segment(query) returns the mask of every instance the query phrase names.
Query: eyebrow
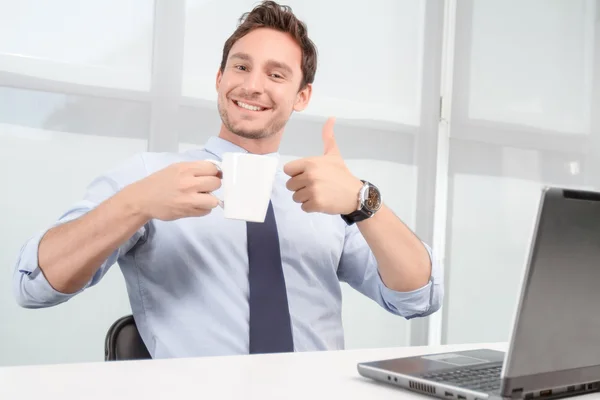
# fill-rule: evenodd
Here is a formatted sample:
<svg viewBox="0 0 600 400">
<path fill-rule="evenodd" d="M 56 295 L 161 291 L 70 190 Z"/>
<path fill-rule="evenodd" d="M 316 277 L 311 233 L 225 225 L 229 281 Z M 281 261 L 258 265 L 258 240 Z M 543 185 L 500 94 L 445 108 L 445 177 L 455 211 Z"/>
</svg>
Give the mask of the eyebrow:
<svg viewBox="0 0 600 400">
<path fill-rule="evenodd" d="M 229 59 L 233 59 L 235 58 L 246 61 L 251 61 L 251 57 L 246 53 L 238 52 L 239 53 L 235 53 L 229 57 L 231 58 Z"/>
<path fill-rule="evenodd" d="M 288 74 L 293 75 L 293 71 L 291 67 L 286 64 L 285 63 L 274 60 L 268 60 L 267 65 L 271 67 L 281 69 L 287 72 Z M 252 58 L 249 54 L 241 52 L 237 52 L 230 56 L 230 59 L 237 59 L 251 62 Z"/>
</svg>

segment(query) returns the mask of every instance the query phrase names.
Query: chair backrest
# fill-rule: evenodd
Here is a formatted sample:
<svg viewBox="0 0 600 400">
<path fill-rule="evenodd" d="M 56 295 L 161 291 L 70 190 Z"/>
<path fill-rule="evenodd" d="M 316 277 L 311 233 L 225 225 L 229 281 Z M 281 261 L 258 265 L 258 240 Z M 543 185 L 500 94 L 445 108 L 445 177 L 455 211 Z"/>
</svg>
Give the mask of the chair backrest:
<svg viewBox="0 0 600 400">
<path fill-rule="evenodd" d="M 131 360 L 148 359 L 152 359 L 139 333 L 134 319 L 132 315 L 128 315 L 119 319 L 112 324 L 107 333 L 105 343 L 105 361 Z"/>
</svg>

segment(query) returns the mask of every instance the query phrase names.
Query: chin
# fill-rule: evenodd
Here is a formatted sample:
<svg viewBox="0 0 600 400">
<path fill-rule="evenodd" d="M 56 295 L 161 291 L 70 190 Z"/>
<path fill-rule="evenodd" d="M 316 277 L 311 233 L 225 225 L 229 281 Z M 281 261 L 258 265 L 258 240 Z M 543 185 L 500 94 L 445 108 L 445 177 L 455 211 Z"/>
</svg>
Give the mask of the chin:
<svg viewBox="0 0 600 400">
<path fill-rule="evenodd" d="M 271 114 L 258 116 L 240 115 L 238 110 L 227 107 L 223 107 L 223 104 L 219 104 L 218 107 L 222 122 L 229 132 L 239 137 L 256 140 L 260 139 L 264 139 L 275 135 L 281 131 L 285 125 L 287 121 L 280 121 Z M 264 113 L 271 113 L 274 111 L 270 110 Z"/>
<path fill-rule="evenodd" d="M 274 124 L 272 120 L 261 121 L 260 118 L 251 120 L 243 118 L 236 118 L 232 121 L 230 120 L 227 128 L 234 134 L 240 137 L 251 139 L 263 139 L 272 136 L 277 133 L 278 129 L 275 129 L 277 124 Z"/>
<path fill-rule="evenodd" d="M 244 128 L 236 126 L 229 129 L 232 133 L 238 136 L 248 139 L 263 139 L 271 136 L 275 133 L 269 131 L 265 128 L 256 128 L 252 129 L 248 128 Z"/>
</svg>

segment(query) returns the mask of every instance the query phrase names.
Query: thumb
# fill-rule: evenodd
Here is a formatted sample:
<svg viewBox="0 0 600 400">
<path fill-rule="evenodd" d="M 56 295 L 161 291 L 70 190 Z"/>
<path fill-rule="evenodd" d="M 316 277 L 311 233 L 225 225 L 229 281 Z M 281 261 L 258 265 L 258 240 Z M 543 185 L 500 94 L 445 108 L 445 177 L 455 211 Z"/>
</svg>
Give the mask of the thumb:
<svg viewBox="0 0 600 400">
<path fill-rule="evenodd" d="M 322 138 L 324 146 L 324 155 L 341 155 L 339 150 L 335 139 L 334 132 L 335 117 L 330 117 L 326 122 L 323 127 L 322 134 Z"/>
</svg>

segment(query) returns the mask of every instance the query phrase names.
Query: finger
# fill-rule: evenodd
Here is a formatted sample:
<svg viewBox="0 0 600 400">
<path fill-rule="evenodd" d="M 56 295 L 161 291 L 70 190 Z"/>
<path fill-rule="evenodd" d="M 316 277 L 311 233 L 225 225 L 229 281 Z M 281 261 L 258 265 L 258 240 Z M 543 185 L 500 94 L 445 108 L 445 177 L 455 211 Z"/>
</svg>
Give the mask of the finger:
<svg viewBox="0 0 600 400">
<path fill-rule="evenodd" d="M 193 205 L 194 203 L 194 209 L 199 210 L 211 210 L 219 206 L 219 200 L 213 195 L 209 193 L 197 193 L 194 198 Z"/>
<path fill-rule="evenodd" d="M 202 176 L 198 177 L 195 177 L 195 183 L 193 187 L 193 190 L 199 193 L 205 193 L 214 191 L 220 188 L 222 183 L 221 179 L 215 176 Z"/>
<path fill-rule="evenodd" d="M 224 207 L 224 202 L 213 194 L 213 197 L 215 197 L 217 201 L 218 206 L 223 209 Z"/>
<path fill-rule="evenodd" d="M 305 159 L 299 159 L 286 163 L 284 166 L 284 172 L 289 176 L 293 177 L 298 175 L 305 171 L 305 170 L 307 166 L 307 160 Z"/>
<path fill-rule="evenodd" d="M 308 213 L 312 213 L 317 211 L 316 203 L 312 200 L 308 200 L 302 203 L 301 208 L 304 211 Z"/>
<path fill-rule="evenodd" d="M 334 132 L 335 118 L 331 116 L 326 122 L 322 130 L 322 138 L 324 146 L 324 155 L 341 155 L 337 145 L 335 138 Z"/>
<path fill-rule="evenodd" d="M 299 174 L 301 175 L 297 175 L 294 177 L 289 179 L 286 184 L 287 189 L 291 191 L 295 192 L 307 186 L 308 184 L 308 180 L 306 176 L 306 174 Z"/>
<path fill-rule="evenodd" d="M 304 203 L 310 200 L 310 196 L 311 196 L 310 192 L 308 188 L 302 188 L 294 193 L 293 198 L 294 202 L 299 203 Z"/>
<path fill-rule="evenodd" d="M 212 212 L 212 209 L 193 209 L 188 216 L 197 217 L 202 217 L 208 215 Z"/>
<path fill-rule="evenodd" d="M 214 164 L 210 162 L 206 161 L 198 161 L 192 163 L 190 169 L 194 176 L 220 176 L 221 172 L 219 168 Z"/>
</svg>

